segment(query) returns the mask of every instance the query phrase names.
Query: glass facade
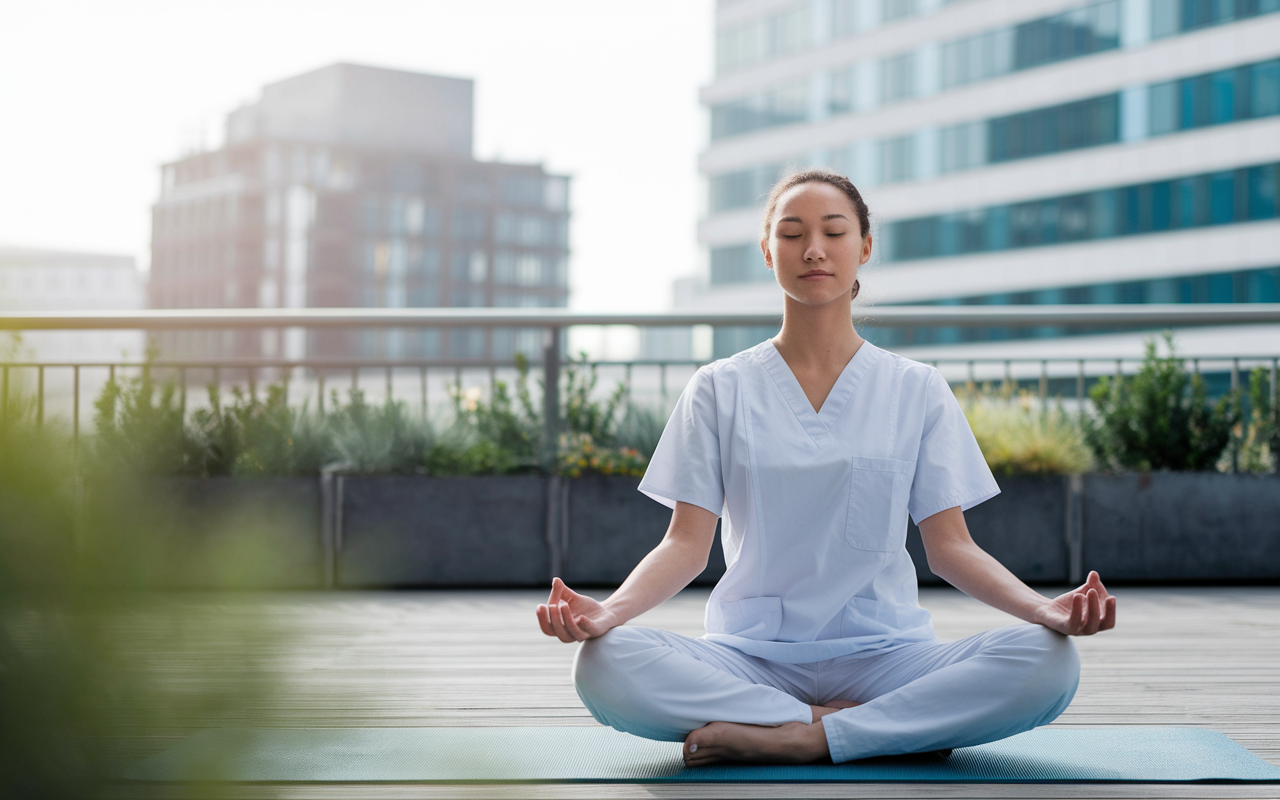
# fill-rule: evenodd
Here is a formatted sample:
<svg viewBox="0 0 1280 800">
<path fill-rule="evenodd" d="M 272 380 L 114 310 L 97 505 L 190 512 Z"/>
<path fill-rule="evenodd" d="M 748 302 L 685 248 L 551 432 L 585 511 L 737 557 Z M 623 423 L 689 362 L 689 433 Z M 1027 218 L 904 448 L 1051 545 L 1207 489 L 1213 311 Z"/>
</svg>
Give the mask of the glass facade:
<svg viewBox="0 0 1280 800">
<path fill-rule="evenodd" d="M 887 261 L 933 258 L 1067 243 L 1276 218 L 1280 165 L 1271 164 L 1081 193 L 889 223 L 882 227 L 882 258 Z"/>
<path fill-rule="evenodd" d="M 715 248 L 710 249 L 710 284 L 715 285 L 722 285 L 773 281 L 773 275 L 765 266 L 760 248 L 756 243 Z"/>
<path fill-rule="evenodd" d="M 711 111 L 711 138 L 716 139 L 739 135 L 757 130 L 805 121 L 808 116 L 808 84 L 804 81 L 796 81 L 768 89 L 745 99 L 713 107 Z"/>
<path fill-rule="evenodd" d="M 1106 0 L 1066 12 L 1030 21 L 1011 27 L 991 30 L 943 44 L 941 84 L 944 88 L 959 86 L 1021 70 L 1119 48 L 1121 0 Z"/>
<path fill-rule="evenodd" d="M 922 86 L 935 82 L 920 73 L 922 69 L 937 69 L 936 84 L 944 90 L 1040 66 L 1116 49 L 1121 46 L 1122 0 L 1104 0 L 1065 12 L 941 43 L 939 59 L 923 59 L 918 51 L 893 54 L 874 64 L 848 64 L 829 71 L 825 82 L 827 95 L 820 104 L 827 115 L 847 114 L 858 110 L 859 103 L 868 108 L 917 96 Z M 712 108 L 712 139 L 740 135 L 765 128 L 809 121 L 808 81 L 796 81 Z M 1152 0 L 1152 37 L 1159 38 L 1280 10 L 1280 0 Z M 801 26 L 780 21 L 802 13 L 807 20 L 811 6 L 807 4 L 769 19 L 759 36 L 761 42 L 788 42 L 769 46 L 769 52 L 781 56 L 803 48 Z M 832 3 L 831 32 L 836 37 L 857 31 L 856 4 L 837 0 Z M 880 80 L 871 97 L 855 98 L 859 70 L 875 67 Z M 914 3 L 902 5 L 916 13 Z"/>
<path fill-rule="evenodd" d="M 1149 131 L 1152 136 L 1280 114 L 1280 58 L 1264 62 L 1221 70 L 1216 72 L 1152 85 L 1149 89 Z"/>
<path fill-rule="evenodd" d="M 1230 22 L 1280 10 L 1280 0 L 1151 0 L 1152 28 L 1152 38 L 1161 38 Z"/>
<path fill-rule="evenodd" d="M 1158 278 L 1145 280 L 1064 287 L 976 296 L 925 303 L 920 305 L 1049 305 L 1187 303 L 1280 303 L 1280 267 Z M 997 327 L 870 328 L 861 330 L 862 335 L 882 346 L 941 344 L 1058 337 L 1116 331 L 1120 329 L 1079 326 L 1039 326 L 1015 328 Z"/>
</svg>

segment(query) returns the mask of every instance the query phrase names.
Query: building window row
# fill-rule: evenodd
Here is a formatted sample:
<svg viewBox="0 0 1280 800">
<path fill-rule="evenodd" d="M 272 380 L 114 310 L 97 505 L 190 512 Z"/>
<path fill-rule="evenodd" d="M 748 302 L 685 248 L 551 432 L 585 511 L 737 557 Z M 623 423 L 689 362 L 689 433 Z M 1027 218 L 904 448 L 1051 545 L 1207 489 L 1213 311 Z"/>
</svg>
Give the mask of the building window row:
<svg viewBox="0 0 1280 800">
<path fill-rule="evenodd" d="M 796 53 L 806 48 L 826 41 L 840 39 L 890 23 L 925 13 L 935 8 L 952 4 L 962 0 L 832 0 L 825 4 L 802 0 L 765 16 L 721 31 L 716 39 L 716 67 L 718 75 Z"/>
<path fill-rule="evenodd" d="M 942 48 L 940 86 L 945 89 L 996 77 L 1013 72 L 1120 48 L 1121 0 L 1106 0 L 1065 12 L 1008 27 L 996 29 L 944 43 Z"/>
<path fill-rule="evenodd" d="M 1276 218 L 1280 164 L 1263 165 L 1017 203 L 889 223 L 881 227 L 882 256 L 885 262 L 942 257 L 1085 241 Z"/>
<path fill-rule="evenodd" d="M 992 164 L 1161 135 L 1203 127 L 1280 115 L 1280 58 L 1264 62 L 1236 67 L 1017 114 L 936 129 L 926 129 L 876 142 L 858 142 L 827 154 L 827 164 L 865 186 L 924 179 Z M 782 165 L 773 164 L 710 178 L 709 209 L 711 213 L 755 205 L 782 171 Z M 1122 119 L 1131 119 L 1129 131 L 1123 130 Z"/>
<path fill-rule="evenodd" d="M 1280 10 L 1280 0 L 1152 0 L 1152 38 L 1162 38 Z"/>
<path fill-rule="evenodd" d="M 823 73 L 755 92 L 750 96 L 711 107 L 711 139 L 716 140 L 773 127 L 820 120 L 826 117 L 872 110 L 880 106 L 1048 64 L 1116 49 L 1122 45 L 1123 0 L 1103 0 L 1070 11 L 942 43 L 928 43 L 912 51 L 877 59 L 847 64 Z M 1207 25 L 1239 20 L 1280 10 L 1280 0 L 1169 0 L 1153 0 L 1152 28 L 1144 33 L 1151 39 L 1192 31 Z M 1213 18 L 1214 22 L 1183 25 L 1181 21 Z M 1220 8 L 1207 16 L 1197 8 Z M 1160 11 L 1167 6 L 1176 11 Z"/>
<path fill-rule="evenodd" d="M 929 302 L 922 305 L 1040 305 L 1186 303 L 1280 303 L 1280 267 L 1065 287 L 968 297 Z M 999 326 L 985 327 L 950 326 L 910 328 L 866 328 L 860 333 L 880 345 L 886 347 L 1045 338 L 1112 332 L 1121 328 L 1071 325 L 1024 327 Z"/>
</svg>

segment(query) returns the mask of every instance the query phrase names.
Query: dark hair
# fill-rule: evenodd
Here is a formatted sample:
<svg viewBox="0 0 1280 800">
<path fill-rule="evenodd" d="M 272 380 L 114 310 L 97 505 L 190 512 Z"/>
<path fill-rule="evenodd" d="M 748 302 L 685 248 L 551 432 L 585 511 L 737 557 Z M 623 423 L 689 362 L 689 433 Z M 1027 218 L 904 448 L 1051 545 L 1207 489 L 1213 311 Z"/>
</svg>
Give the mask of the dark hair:
<svg viewBox="0 0 1280 800">
<path fill-rule="evenodd" d="M 859 191 L 853 183 L 845 176 L 830 170 L 819 168 L 812 168 L 794 173 L 779 180 L 773 187 L 768 196 L 763 219 L 763 238 L 767 241 L 771 234 L 771 222 L 781 195 L 792 188 L 807 183 L 825 183 L 835 187 L 845 194 L 855 211 L 862 239 L 870 234 L 869 210 Z M 860 288 L 856 280 L 852 295 L 856 297 Z"/>
</svg>

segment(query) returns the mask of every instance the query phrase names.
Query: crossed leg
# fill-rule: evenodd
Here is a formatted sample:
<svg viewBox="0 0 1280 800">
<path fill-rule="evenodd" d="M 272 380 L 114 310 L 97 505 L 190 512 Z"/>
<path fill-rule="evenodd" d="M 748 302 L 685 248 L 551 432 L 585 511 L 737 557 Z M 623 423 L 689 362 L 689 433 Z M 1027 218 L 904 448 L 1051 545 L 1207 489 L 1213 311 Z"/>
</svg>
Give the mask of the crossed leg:
<svg viewBox="0 0 1280 800">
<path fill-rule="evenodd" d="M 685 741 L 685 759 L 691 766 L 722 761 L 804 762 L 829 756 L 836 762 L 881 755 L 932 751 L 993 741 L 1050 722 L 1068 706 L 1078 683 L 1079 659 L 1069 639 L 1040 626 L 1020 625 L 979 634 L 956 642 L 932 642 L 906 646 L 879 654 L 860 654 L 812 664 L 785 664 L 753 658 L 730 648 L 653 629 L 622 627 L 583 644 L 575 663 L 575 686 L 588 709 L 601 723 L 648 738 Z M 849 703 L 857 707 L 834 709 Z"/>
</svg>

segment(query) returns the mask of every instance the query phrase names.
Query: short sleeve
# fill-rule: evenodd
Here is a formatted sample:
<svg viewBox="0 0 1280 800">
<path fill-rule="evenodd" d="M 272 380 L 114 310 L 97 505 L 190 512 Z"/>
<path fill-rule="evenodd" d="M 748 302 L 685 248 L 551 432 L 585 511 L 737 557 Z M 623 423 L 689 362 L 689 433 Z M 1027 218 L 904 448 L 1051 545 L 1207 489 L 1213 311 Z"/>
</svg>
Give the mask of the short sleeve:
<svg viewBox="0 0 1280 800">
<path fill-rule="evenodd" d="M 639 486 L 639 490 L 669 508 L 674 508 L 677 501 L 693 504 L 719 515 L 723 509 L 724 495 L 715 390 L 710 369 L 704 366 L 693 377 L 680 396 L 668 421 Z"/>
<path fill-rule="evenodd" d="M 957 506 L 965 510 L 993 497 L 1000 491 L 958 402 L 940 373 L 932 368 L 926 387 L 924 423 L 909 501 L 909 512 L 916 523 L 941 511 Z"/>
</svg>

